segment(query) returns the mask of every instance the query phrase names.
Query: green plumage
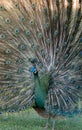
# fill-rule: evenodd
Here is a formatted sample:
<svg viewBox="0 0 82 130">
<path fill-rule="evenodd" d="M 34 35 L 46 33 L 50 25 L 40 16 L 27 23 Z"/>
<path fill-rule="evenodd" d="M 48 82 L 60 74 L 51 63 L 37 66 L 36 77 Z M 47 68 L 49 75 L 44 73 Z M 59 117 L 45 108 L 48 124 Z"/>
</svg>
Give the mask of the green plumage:
<svg viewBox="0 0 82 130">
<path fill-rule="evenodd" d="M 34 75 L 35 89 L 35 101 L 37 106 L 41 108 L 44 108 L 45 102 L 45 101 L 47 98 L 48 91 L 49 85 L 49 78 L 48 74 L 45 74 L 45 75 L 40 78 L 42 79 L 39 79 L 38 73 L 37 75 Z"/>
</svg>

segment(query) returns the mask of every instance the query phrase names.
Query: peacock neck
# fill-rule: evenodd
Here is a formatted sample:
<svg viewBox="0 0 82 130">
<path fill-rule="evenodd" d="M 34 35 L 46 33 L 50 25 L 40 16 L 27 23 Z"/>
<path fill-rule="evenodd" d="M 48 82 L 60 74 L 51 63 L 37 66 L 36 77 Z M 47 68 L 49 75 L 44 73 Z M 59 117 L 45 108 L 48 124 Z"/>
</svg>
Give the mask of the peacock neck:
<svg viewBox="0 0 82 130">
<path fill-rule="evenodd" d="M 35 98 L 36 106 L 38 106 L 40 108 L 44 108 L 45 101 L 47 96 L 48 87 L 48 83 L 47 80 L 44 79 L 47 79 L 47 76 L 46 76 L 41 79 L 39 79 L 38 73 L 37 75 L 34 75 L 35 87 Z M 45 83 L 44 84 L 44 82 L 45 82 Z"/>
</svg>

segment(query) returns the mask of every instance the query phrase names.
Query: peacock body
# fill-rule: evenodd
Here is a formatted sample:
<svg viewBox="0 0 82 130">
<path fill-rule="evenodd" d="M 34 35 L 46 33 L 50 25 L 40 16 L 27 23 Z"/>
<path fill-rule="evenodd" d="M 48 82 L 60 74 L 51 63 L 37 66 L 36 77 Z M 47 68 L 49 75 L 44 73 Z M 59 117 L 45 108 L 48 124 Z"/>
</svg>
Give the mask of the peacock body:
<svg viewBox="0 0 82 130">
<path fill-rule="evenodd" d="M 82 4 L 81 0 L 39 0 L 41 1 L 35 0 L 2 0 L 0 3 L 0 111 L 5 111 L 10 112 L 19 111 L 27 108 L 28 107 L 32 107 L 37 110 L 41 109 L 46 112 L 52 116 L 67 116 L 71 115 L 76 114 L 82 110 L 78 106 L 78 101 L 82 99 L 82 40 Z"/>
</svg>

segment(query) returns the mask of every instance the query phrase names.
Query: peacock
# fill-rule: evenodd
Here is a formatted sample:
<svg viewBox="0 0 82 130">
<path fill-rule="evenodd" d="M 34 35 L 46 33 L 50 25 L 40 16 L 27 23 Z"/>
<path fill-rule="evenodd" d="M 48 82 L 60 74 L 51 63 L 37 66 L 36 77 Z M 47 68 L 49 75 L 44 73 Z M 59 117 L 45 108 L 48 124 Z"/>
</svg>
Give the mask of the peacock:
<svg viewBox="0 0 82 130">
<path fill-rule="evenodd" d="M 18 112 L 27 109 L 29 106 L 36 110 L 38 114 L 49 119 L 52 117 L 54 120 L 56 116 L 62 117 L 66 117 L 70 116 L 75 115 L 82 112 L 82 109 L 78 107 L 78 102 L 82 100 L 82 1 L 80 0 L 0 0 L 0 113 L 7 112 Z M 54 130 L 54 122 L 53 124 L 52 130 Z M 47 124 L 46 128 L 49 125 Z"/>
</svg>

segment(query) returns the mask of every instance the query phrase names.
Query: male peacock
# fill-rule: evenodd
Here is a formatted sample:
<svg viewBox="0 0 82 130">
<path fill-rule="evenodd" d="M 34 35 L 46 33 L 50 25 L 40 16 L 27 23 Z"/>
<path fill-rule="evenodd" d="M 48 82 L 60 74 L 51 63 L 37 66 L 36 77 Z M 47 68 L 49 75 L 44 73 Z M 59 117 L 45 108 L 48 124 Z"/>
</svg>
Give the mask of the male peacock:
<svg viewBox="0 0 82 130">
<path fill-rule="evenodd" d="M 0 0 L 0 111 L 6 111 L 10 112 L 19 111 L 24 109 L 28 107 L 33 107 L 39 114 L 44 116 L 46 113 L 49 117 L 62 116 L 69 116 L 81 112 L 77 105 L 79 98 L 81 101 L 82 87 L 82 29 L 82 4 L 81 0 Z"/>
</svg>

